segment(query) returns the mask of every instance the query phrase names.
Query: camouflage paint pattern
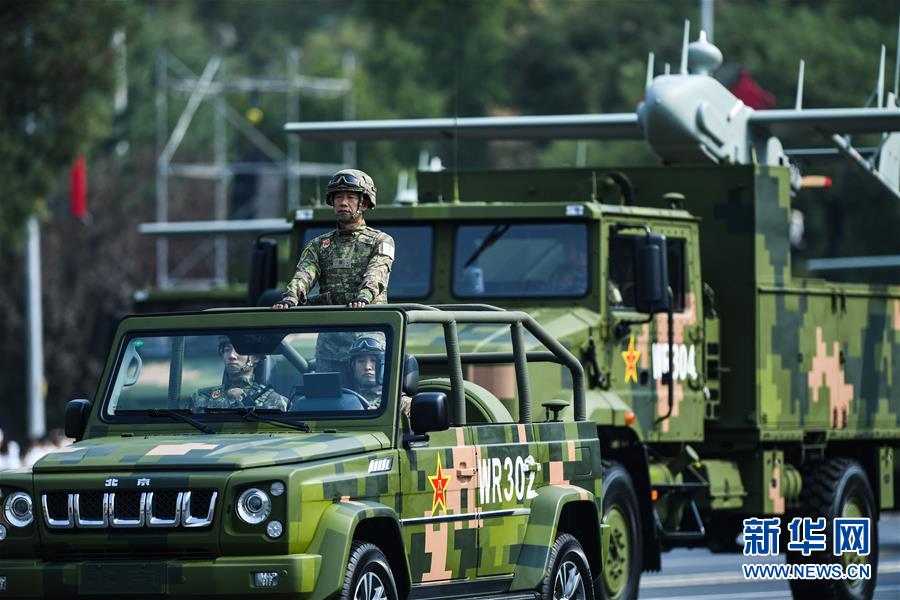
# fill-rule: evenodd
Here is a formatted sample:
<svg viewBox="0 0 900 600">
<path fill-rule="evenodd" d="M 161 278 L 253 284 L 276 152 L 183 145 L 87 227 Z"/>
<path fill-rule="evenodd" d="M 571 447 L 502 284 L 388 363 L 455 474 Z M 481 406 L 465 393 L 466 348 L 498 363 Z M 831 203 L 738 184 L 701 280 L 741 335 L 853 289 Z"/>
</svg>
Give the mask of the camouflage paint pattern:
<svg viewBox="0 0 900 600">
<path fill-rule="evenodd" d="M 182 423 L 105 422 L 99 418 L 99 409 L 125 335 L 133 331 L 187 328 L 324 324 L 390 327 L 397 342 L 388 360 L 388 398 L 399 397 L 399 366 L 404 326 L 398 311 L 253 311 L 127 318 L 120 327 L 95 403 L 85 440 L 44 457 L 30 470 L 0 473 L 0 492 L 26 491 L 36 499 L 34 523 L 24 528 L 9 527 L 9 537 L 0 546 L 0 559 L 8 584 L 6 597 L 65 597 L 105 593 L 164 593 L 173 597 L 241 596 L 279 591 L 285 597 L 324 599 L 338 591 L 344 580 L 351 543 L 355 535 L 374 536 L 382 548 L 399 547 L 390 561 L 399 586 L 506 575 L 511 590 L 532 590 L 543 580 L 561 516 L 574 505 L 588 507 L 598 533 L 601 483 L 600 447 L 593 422 L 496 423 L 510 416 L 497 401 L 480 400 L 488 422 L 432 432 L 426 445 L 407 448 L 401 443 L 405 421 L 401 421 L 397 402 L 389 401 L 383 416 L 339 424 L 333 421 L 311 422 L 313 433 L 286 430 L 259 422 L 212 424 L 222 432 L 208 436 Z M 177 491 L 214 493 L 211 524 L 198 527 L 51 528 L 45 520 L 42 496 L 113 494 L 116 498 Z M 253 526 L 241 520 L 234 511 L 240 495 L 251 487 L 270 493 L 271 513 L 265 522 Z M 278 590 L 255 592 L 250 586 L 251 572 L 279 572 Z M 284 532 L 274 540 L 266 535 L 266 524 L 274 519 L 284 524 Z M 279 481 L 286 490 L 277 496 L 270 490 Z"/>
<path fill-rule="evenodd" d="M 351 229 L 337 229 L 317 237 L 309 242 L 302 252 L 293 276 L 283 296 L 283 300 L 295 305 L 307 303 L 322 305 L 344 305 L 352 301 L 362 300 L 371 304 L 382 304 L 387 302 L 387 289 L 394 256 L 394 241 L 389 235 L 367 226 L 364 220 L 359 225 Z M 311 299 L 306 296 L 319 283 L 319 294 Z"/>
</svg>

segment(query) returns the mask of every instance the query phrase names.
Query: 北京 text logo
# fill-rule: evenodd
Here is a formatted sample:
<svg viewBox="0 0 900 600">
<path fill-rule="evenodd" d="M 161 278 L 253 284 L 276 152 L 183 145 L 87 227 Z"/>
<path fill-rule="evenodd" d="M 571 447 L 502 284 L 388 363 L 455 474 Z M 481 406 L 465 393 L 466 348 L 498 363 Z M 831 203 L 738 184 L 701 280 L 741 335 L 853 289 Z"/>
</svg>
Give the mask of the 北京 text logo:
<svg viewBox="0 0 900 600">
<path fill-rule="evenodd" d="M 856 561 L 870 554 L 871 535 L 869 518 L 834 518 L 832 524 L 832 547 L 828 549 L 827 523 L 825 518 L 795 517 L 786 525 L 789 538 L 786 545 L 788 551 L 800 553 L 805 557 L 810 557 L 817 553 L 831 552 L 834 556 L 855 555 Z M 854 556 L 848 556 L 849 562 L 834 563 L 830 562 L 819 564 L 808 562 L 796 564 L 743 564 L 742 569 L 746 579 L 871 579 L 871 565 L 861 562 L 854 562 Z M 780 517 L 766 518 L 749 518 L 743 520 L 744 555 L 750 557 L 775 556 L 779 554 L 782 531 Z"/>
</svg>

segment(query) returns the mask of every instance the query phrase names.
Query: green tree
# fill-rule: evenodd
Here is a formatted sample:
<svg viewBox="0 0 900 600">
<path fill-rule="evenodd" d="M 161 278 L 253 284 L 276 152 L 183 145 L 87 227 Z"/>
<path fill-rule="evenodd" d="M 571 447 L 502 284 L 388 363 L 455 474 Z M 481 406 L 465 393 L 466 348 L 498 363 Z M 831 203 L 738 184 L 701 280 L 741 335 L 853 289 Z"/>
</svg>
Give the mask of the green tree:
<svg viewBox="0 0 900 600">
<path fill-rule="evenodd" d="M 4 183 L 4 198 L 0 206 L 0 238 L 4 243 L 21 238 L 21 225 L 56 188 L 66 168 L 77 154 L 85 151 L 108 131 L 112 116 L 113 56 L 110 44 L 115 30 L 127 28 L 130 9 L 126 3 L 102 0 L 83 2 L 9 0 L 0 4 L 0 109 L 3 115 L 0 131 L 0 178 Z"/>
</svg>

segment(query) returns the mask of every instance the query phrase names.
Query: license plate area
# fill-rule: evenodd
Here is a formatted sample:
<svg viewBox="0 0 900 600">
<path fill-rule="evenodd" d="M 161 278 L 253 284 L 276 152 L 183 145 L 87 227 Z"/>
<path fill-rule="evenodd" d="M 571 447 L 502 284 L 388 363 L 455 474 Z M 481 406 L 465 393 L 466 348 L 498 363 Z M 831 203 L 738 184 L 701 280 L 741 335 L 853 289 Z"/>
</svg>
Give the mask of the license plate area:
<svg viewBox="0 0 900 600">
<path fill-rule="evenodd" d="M 158 595 L 166 594 L 167 588 L 167 569 L 165 563 L 145 562 L 123 562 L 121 563 L 86 563 L 80 566 L 79 593 L 86 595 L 123 595 L 127 594 Z"/>
</svg>

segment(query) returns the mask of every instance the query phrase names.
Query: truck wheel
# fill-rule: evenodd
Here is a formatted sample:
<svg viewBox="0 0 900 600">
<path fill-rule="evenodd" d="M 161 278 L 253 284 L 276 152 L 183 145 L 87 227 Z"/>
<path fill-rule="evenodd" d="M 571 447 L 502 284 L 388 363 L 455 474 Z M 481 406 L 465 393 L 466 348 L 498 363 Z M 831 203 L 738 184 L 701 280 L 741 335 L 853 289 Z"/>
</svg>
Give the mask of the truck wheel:
<svg viewBox="0 0 900 600">
<path fill-rule="evenodd" d="M 588 562 L 580 544 L 574 536 L 563 532 L 557 538 L 551 550 L 549 559 L 550 569 L 541 587 L 541 597 L 545 600 L 593 600 L 594 594 L 592 579 Z"/>
<path fill-rule="evenodd" d="M 631 600 L 637 597 L 641 570 L 641 537 L 638 502 L 631 478 L 625 468 L 617 462 L 603 461 L 603 525 L 604 547 L 609 549 L 603 558 L 602 573 L 599 586 L 602 598 L 610 600 Z"/>
<path fill-rule="evenodd" d="M 378 547 L 370 543 L 357 541 L 352 544 L 344 583 L 340 596 L 340 600 L 398 600 L 398 594 L 395 582 L 386 557 Z"/>
<path fill-rule="evenodd" d="M 877 515 L 873 492 L 863 469 L 858 463 L 849 459 L 837 458 L 814 464 L 805 470 L 803 485 L 800 497 L 800 509 L 797 516 L 819 518 L 826 517 L 826 551 L 813 553 L 807 558 L 799 552 L 787 552 L 788 563 L 824 563 L 839 564 L 845 569 L 852 564 L 858 565 L 867 564 L 871 566 L 871 579 L 821 580 L 813 581 L 791 580 L 790 585 L 794 598 L 805 598 L 851 600 L 871 599 L 875 589 L 878 558 Z M 870 518 L 870 555 L 861 557 L 853 553 L 846 553 L 838 557 L 834 556 L 833 521 L 835 517 Z"/>
</svg>

